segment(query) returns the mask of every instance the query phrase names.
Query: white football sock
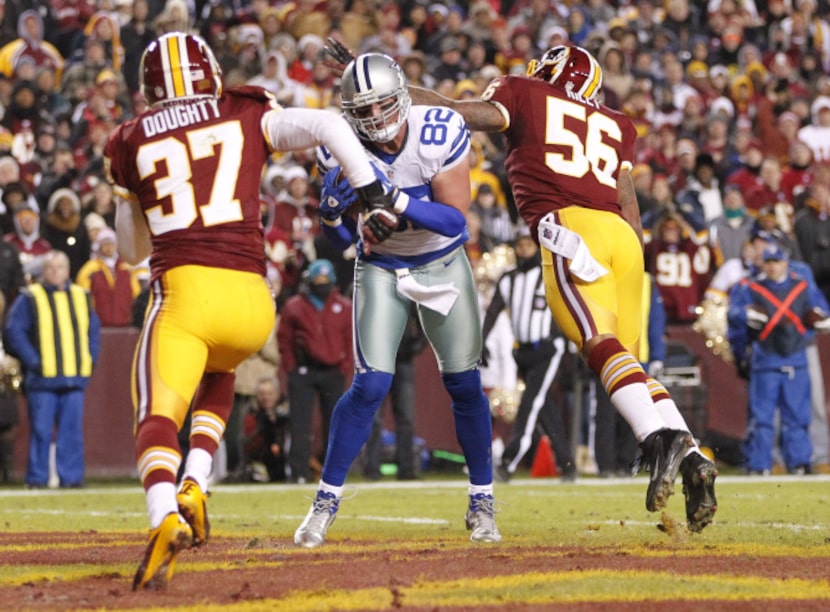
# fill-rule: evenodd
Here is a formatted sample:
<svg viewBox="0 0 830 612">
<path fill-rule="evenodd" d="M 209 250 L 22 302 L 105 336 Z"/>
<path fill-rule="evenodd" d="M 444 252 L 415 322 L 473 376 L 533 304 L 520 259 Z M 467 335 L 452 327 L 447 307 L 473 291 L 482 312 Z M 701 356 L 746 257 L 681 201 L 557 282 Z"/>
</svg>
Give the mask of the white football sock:
<svg viewBox="0 0 830 612">
<path fill-rule="evenodd" d="M 620 414 L 631 427 L 638 442 L 642 442 L 648 435 L 667 426 L 665 422 L 657 410 L 645 383 L 635 383 L 621 387 L 610 396 L 610 400 Z"/>
<path fill-rule="evenodd" d="M 176 500 L 176 485 L 169 482 L 161 482 L 153 485 L 146 491 L 146 500 L 150 522 L 151 529 L 157 528 L 168 514 L 174 512 L 178 513 L 178 504 Z"/>
</svg>

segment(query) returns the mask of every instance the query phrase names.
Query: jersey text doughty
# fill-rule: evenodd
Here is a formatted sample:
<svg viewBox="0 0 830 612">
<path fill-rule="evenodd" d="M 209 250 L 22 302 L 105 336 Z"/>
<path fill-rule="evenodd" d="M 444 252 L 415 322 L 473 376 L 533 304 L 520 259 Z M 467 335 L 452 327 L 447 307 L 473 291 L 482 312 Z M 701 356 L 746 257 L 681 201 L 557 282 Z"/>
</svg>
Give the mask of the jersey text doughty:
<svg viewBox="0 0 830 612">
<path fill-rule="evenodd" d="M 279 108 L 271 97 L 258 88 L 244 87 L 227 90 L 220 98 L 196 97 L 156 106 L 118 127 L 106 144 L 105 157 L 118 196 L 140 201 L 152 235 L 153 250 L 151 269 L 153 279 L 173 267 L 191 264 L 247 271 L 265 274 L 265 261 L 259 197 L 259 181 L 244 180 L 244 177 L 259 177 L 269 154 L 267 138 L 263 138 L 263 117 L 268 111 Z"/>
</svg>

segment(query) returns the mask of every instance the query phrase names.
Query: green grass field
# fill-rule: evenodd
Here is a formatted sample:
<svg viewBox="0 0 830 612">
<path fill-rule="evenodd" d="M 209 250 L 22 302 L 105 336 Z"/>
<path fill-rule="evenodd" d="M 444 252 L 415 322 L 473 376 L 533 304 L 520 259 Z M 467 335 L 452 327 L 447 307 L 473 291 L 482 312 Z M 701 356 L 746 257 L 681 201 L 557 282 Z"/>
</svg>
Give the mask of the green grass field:
<svg viewBox="0 0 830 612">
<path fill-rule="evenodd" d="M 656 528 L 661 515 L 648 513 L 644 506 L 646 481 L 644 476 L 631 479 L 607 480 L 584 478 L 573 484 L 563 484 L 554 479 L 523 479 L 496 485 L 496 498 L 502 503 L 497 522 L 507 541 L 515 538 L 560 544 L 582 543 L 588 538 L 599 545 L 616 544 L 632 538 L 659 541 L 667 537 Z M 830 551 L 830 476 L 752 478 L 727 475 L 718 479 L 718 511 L 714 524 L 698 535 L 688 534 L 691 540 L 787 546 L 824 546 Z M 466 482 L 442 479 L 411 482 L 358 483 L 347 492 L 331 536 L 371 534 L 375 537 L 416 538 L 462 530 L 466 499 Z M 24 491 L 10 488 L 0 489 L 0 517 L 5 531 L 146 530 L 147 524 L 144 497 L 139 484 L 104 485 L 75 490 Z M 209 505 L 215 535 L 289 537 L 307 510 L 314 485 L 224 485 L 214 485 Z M 681 488 L 679 482 L 668 506 L 668 515 L 677 522 L 686 523 Z"/>
<path fill-rule="evenodd" d="M 0 488 L 0 596 L 17 597 L 16 602 L 60 600 L 71 582 L 86 590 L 82 605 L 32 606 L 38 609 L 119 609 L 260 610 L 386 609 L 401 600 L 414 609 L 568 609 L 610 605 L 628 610 L 662 610 L 668 602 L 676 611 L 705 607 L 711 610 L 830 610 L 830 476 L 719 477 L 718 486 L 719 509 L 714 523 L 699 534 L 687 532 L 681 484 L 664 514 L 645 511 L 646 477 L 612 480 L 585 478 L 568 485 L 553 479 L 521 479 L 495 486 L 500 508 L 497 520 L 505 541 L 500 545 L 474 546 L 468 542 L 463 517 L 466 506 L 466 482 L 460 478 L 431 476 L 422 482 L 359 482 L 347 493 L 324 548 L 310 551 L 293 547 L 292 535 L 308 508 L 314 485 L 216 485 L 209 501 L 213 540 L 204 551 L 224 550 L 216 557 L 189 553 L 180 561 L 170 598 L 162 605 L 127 593 L 147 524 L 144 497 L 138 483 L 104 483 L 78 490 L 25 491 L 18 488 Z M 210 599 L 194 607 L 187 587 L 230 569 L 220 580 L 247 584 L 255 565 L 262 571 L 303 576 L 288 587 L 275 586 L 254 603 Z M 102 565 L 84 563 L 71 552 L 82 532 L 82 555 L 95 548 L 96 534 L 124 550 L 125 542 L 135 553 L 114 557 L 102 574 Z M 377 563 L 394 573 L 394 588 L 349 586 L 349 572 L 379 572 Z M 30 554 L 50 545 L 62 559 L 55 564 L 13 561 L 15 554 Z M 455 567 L 455 578 L 430 575 L 426 568 Z M 37 544 L 37 533 L 62 532 L 48 544 Z M 42 587 L 44 595 L 34 601 L 28 592 Z M 457 568 L 467 559 L 468 574 Z"/>
</svg>

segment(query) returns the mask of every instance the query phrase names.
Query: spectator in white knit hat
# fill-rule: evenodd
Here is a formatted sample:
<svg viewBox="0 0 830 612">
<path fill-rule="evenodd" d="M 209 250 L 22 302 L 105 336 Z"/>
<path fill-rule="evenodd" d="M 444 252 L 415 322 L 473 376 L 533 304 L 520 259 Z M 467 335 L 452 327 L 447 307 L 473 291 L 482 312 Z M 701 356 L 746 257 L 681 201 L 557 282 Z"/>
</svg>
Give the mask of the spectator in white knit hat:
<svg viewBox="0 0 830 612">
<path fill-rule="evenodd" d="M 43 236 L 55 249 L 66 253 L 70 261 L 70 275 L 73 279 L 77 273 L 90 256 L 90 242 L 86 227 L 81 221 L 81 202 L 79 197 L 71 188 L 59 188 L 49 198 L 43 231 Z"/>
<path fill-rule="evenodd" d="M 812 149 L 815 163 L 830 162 L 830 96 L 818 96 L 811 105 L 811 124 L 801 128 L 798 132 L 798 139 L 806 143 Z"/>
<path fill-rule="evenodd" d="M 140 290 L 140 285 L 134 270 L 130 265 L 120 259 L 117 253 L 117 244 L 115 231 L 107 226 L 99 230 L 93 245 L 93 257 L 83 265 L 76 278 L 76 283 L 90 292 L 95 310 L 103 326 L 129 326 L 132 322 L 132 305 Z"/>
</svg>

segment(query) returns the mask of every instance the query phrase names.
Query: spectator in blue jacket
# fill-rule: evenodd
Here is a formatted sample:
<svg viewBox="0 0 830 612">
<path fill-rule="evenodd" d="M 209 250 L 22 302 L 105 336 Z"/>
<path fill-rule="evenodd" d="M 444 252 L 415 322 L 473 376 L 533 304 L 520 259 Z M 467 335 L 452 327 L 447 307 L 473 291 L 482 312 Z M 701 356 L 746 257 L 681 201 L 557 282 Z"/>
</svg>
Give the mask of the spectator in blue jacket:
<svg viewBox="0 0 830 612">
<path fill-rule="evenodd" d="M 42 281 L 31 285 L 19 295 L 12 306 L 5 327 L 5 349 L 21 361 L 24 375 L 24 391 L 27 399 L 30 430 L 29 456 L 25 481 L 27 488 L 41 488 L 47 485 L 49 473 L 49 451 L 54 428 L 56 432 L 56 465 L 61 487 L 81 487 L 84 480 L 84 451 L 83 418 L 85 391 L 100 350 L 100 324 L 87 292 L 70 281 L 70 264 L 68 256 L 61 251 L 52 250 L 46 255 Z"/>
<path fill-rule="evenodd" d="M 769 474 L 772 469 L 776 410 L 781 410 L 781 446 L 782 458 L 789 473 L 811 473 L 812 446 L 809 434 L 811 415 L 811 385 L 807 364 L 807 350 L 811 329 L 822 330 L 830 327 L 830 320 L 822 307 L 826 303 L 814 283 L 790 267 L 787 252 L 775 243 L 764 249 L 761 272 L 738 283 L 729 291 L 728 336 L 741 374 L 749 378 L 749 424 L 743 447 L 747 472 L 754 474 Z"/>
</svg>

